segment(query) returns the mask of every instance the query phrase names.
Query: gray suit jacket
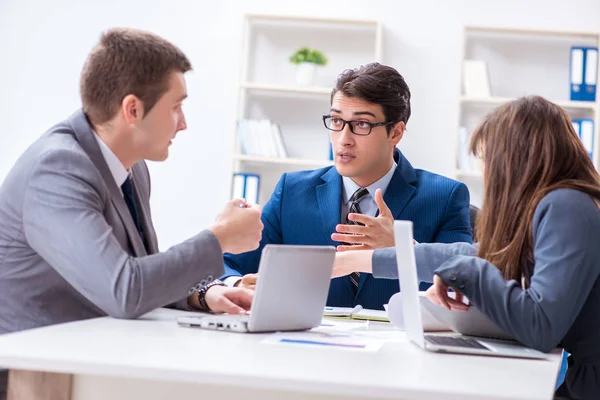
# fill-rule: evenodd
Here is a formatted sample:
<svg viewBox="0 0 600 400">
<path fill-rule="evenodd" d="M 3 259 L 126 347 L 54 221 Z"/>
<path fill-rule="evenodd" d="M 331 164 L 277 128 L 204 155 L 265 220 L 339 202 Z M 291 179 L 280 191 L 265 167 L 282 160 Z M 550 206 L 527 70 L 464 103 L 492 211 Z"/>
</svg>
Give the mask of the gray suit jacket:
<svg viewBox="0 0 600 400">
<path fill-rule="evenodd" d="M 0 187 L 0 334 L 53 324 L 108 315 L 120 318 L 135 318 L 155 308 L 175 303 L 184 309 L 190 288 L 199 283 L 205 283 L 223 274 L 223 255 L 217 238 L 208 230 L 162 253 L 158 253 L 157 238 L 152 224 L 149 205 L 150 179 L 145 162 L 134 165 L 132 172 L 144 231 L 149 247 L 146 251 L 121 192 L 110 172 L 83 111 L 78 111 L 65 121 L 53 127 L 33 144 L 18 160 Z"/>
</svg>

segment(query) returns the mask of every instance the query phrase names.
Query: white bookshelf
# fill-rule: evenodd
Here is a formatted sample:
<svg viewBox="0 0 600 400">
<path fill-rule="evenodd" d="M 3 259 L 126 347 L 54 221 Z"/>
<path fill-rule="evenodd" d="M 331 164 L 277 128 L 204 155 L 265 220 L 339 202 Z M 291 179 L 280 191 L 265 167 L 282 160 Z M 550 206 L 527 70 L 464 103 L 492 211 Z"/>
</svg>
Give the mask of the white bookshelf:
<svg viewBox="0 0 600 400">
<path fill-rule="evenodd" d="M 281 158 L 267 157 L 251 156 L 239 154 L 234 155 L 234 159 L 239 162 L 242 162 L 258 164 L 274 164 L 305 167 L 308 168 L 312 167 L 317 168 L 326 167 L 324 166 L 332 165 L 332 161 L 326 160 L 314 160 L 302 158 Z"/>
<path fill-rule="evenodd" d="M 464 105 L 472 105 L 489 106 L 493 108 L 508 102 L 515 100 L 517 98 L 500 97 L 478 98 L 466 96 L 462 95 L 459 101 Z M 577 110 L 577 109 L 584 110 L 588 110 L 593 112 L 597 106 L 596 102 L 578 101 L 553 101 L 558 105 L 566 109 Z"/>
<path fill-rule="evenodd" d="M 590 118 L 594 120 L 594 165 L 600 167 L 600 92 L 596 97 L 596 102 L 578 101 L 570 101 L 570 48 L 577 45 L 600 47 L 600 33 L 571 31 L 537 30 L 505 27 L 465 26 L 462 52 L 461 56 L 459 109 L 458 122 L 455 131 L 455 178 L 465 182 L 469 187 L 473 204 L 481 205 L 483 190 L 482 174 L 476 161 L 467 162 L 464 149 L 468 146 L 468 139 L 477 125 L 488 112 L 501 105 L 526 95 L 540 95 L 564 108 L 573 119 Z M 463 64 L 464 60 L 479 60 L 486 62 L 491 97 L 476 97 L 465 94 L 464 89 Z M 460 143 L 459 129 L 465 127 L 468 137 L 466 143 Z"/>
<path fill-rule="evenodd" d="M 242 88 L 250 91 L 280 93 L 305 94 L 314 95 L 330 95 L 332 91 L 332 88 L 322 87 L 297 87 L 292 85 L 284 86 L 286 85 L 262 84 L 251 83 L 245 82 L 247 83 L 242 84 Z"/>
<path fill-rule="evenodd" d="M 282 173 L 291 171 L 320 168 L 333 164 L 329 159 L 329 133 L 323 125 L 321 116 L 329 112 L 330 96 L 338 74 L 344 70 L 375 61 L 382 62 L 382 26 L 379 21 L 268 15 L 247 14 L 244 18 L 243 39 L 238 107 L 235 123 L 233 127 L 232 172 L 260 174 L 259 204 L 265 205 Z M 287 158 L 270 157 L 244 154 L 242 144 L 237 131 L 237 121 L 242 119 L 267 119 L 278 125 L 288 154 Z M 319 67 L 313 86 L 298 86 L 295 81 L 296 66 L 289 62 L 289 56 L 302 46 L 320 50 L 328 59 L 327 66 Z"/>
</svg>

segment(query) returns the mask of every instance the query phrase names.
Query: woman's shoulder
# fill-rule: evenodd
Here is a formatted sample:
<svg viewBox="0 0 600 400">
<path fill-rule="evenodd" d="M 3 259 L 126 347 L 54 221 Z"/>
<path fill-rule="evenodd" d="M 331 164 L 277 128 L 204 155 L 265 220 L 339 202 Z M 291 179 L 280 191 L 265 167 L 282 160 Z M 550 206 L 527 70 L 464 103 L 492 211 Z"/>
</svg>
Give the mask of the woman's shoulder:
<svg viewBox="0 0 600 400">
<path fill-rule="evenodd" d="M 569 188 L 561 188 L 550 192 L 544 196 L 537 207 L 538 209 L 550 206 L 564 207 L 582 206 L 587 209 L 590 208 L 593 210 L 598 211 L 598 207 L 594 198 L 588 194 L 582 191 Z"/>
<path fill-rule="evenodd" d="M 599 201 L 583 191 L 567 188 L 561 188 L 553 191 L 544 196 L 537 207 L 534 216 L 534 227 L 538 225 L 544 219 L 549 218 L 563 224 L 576 224 L 584 222 L 600 226 L 600 214 Z"/>
</svg>

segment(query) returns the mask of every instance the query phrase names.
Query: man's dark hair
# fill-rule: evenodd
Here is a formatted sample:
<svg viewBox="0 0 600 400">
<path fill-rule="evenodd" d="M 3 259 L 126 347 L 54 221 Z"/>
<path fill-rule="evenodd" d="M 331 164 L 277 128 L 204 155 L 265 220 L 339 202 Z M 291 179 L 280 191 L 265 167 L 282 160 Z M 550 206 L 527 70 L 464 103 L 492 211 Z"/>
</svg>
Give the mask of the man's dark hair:
<svg viewBox="0 0 600 400">
<path fill-rule="evenodd" d="M 338 77 L 336 85 L 331 94 L 331 102 L 338 91 L 346 96 L 361 99 L 368 102 L 381 105 L 382 106 L 386 122 L 392 122 L 396 123 L 401 121 L 407 123 L 411 113 L 410 102 L 411 95 L 410 90 L 404 79 L 394 68 L 380 64 L 375 62 L 352 69 L 345 70 Z M 387 127 L 388 134 L 391 131 L 392 125 Z"/>
<path fill-rule="evenodd" d="M 185 73 L 192 69 L 191 63 L 181 50 L 169 42 L 154 34 L 134 29 L 115 28 L 105 32 L 96 46 L 87 58 L 81 74 L 80 91 L 83 109 L 93 125 L 99 125 L 113 118 L 121 105 L 122 100 L 129 94 L 135 95 L 143 102 L 145 115 L 149 112 L 160 98 L 168 89 L 168 78 L 173 71 Z"/>
</svg>

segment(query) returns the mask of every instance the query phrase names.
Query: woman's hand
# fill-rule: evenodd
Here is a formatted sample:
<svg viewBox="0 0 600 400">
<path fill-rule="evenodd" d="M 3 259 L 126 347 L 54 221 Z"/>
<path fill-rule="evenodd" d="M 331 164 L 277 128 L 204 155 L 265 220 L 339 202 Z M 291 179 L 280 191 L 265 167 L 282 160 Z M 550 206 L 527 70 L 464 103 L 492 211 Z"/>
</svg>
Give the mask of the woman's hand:
<svg viewBox="0 0 600 400">
<path fill-rule="evenodd" d="M 433 284 L 426 292 L 427 298 L 432 302 L 449 310 L 466 311 L 468 310 L 468 305 L 463 302 L 464 295 L 458 291 L 454 291 L 455 295 L 453 298 L 448 293 L 449 287 L 438 275 L 434 275 L 434 280 Z"/>
</svg>

